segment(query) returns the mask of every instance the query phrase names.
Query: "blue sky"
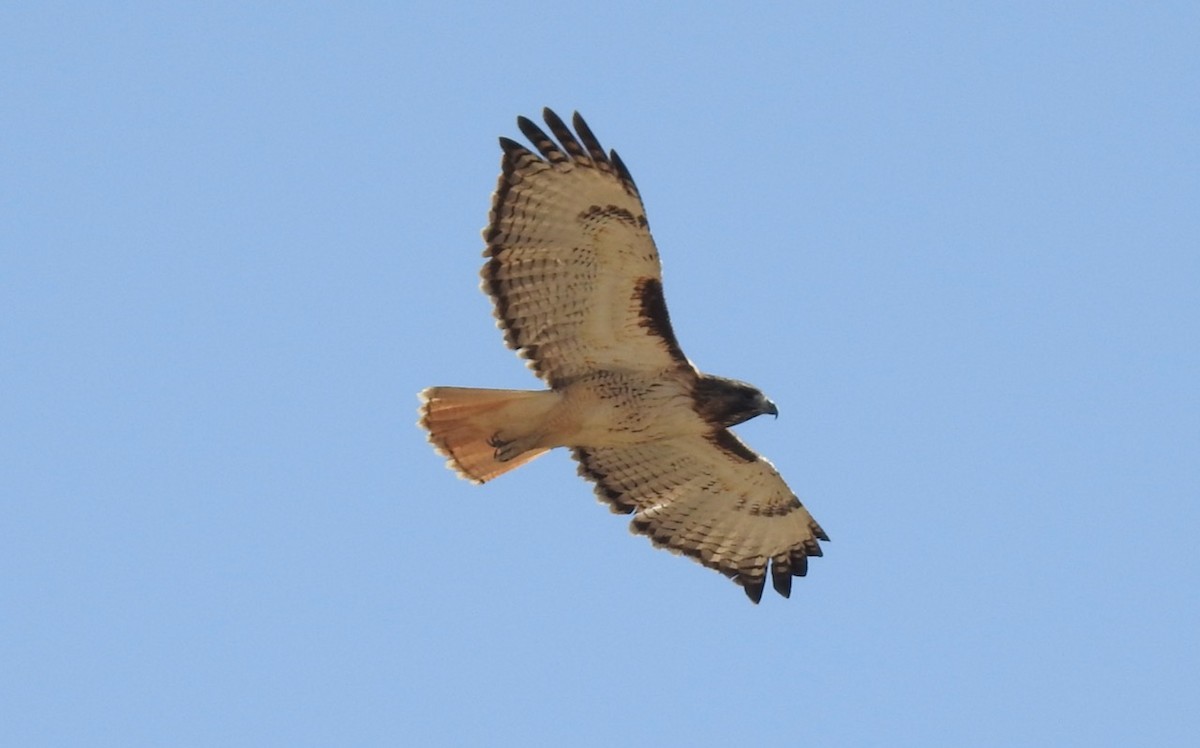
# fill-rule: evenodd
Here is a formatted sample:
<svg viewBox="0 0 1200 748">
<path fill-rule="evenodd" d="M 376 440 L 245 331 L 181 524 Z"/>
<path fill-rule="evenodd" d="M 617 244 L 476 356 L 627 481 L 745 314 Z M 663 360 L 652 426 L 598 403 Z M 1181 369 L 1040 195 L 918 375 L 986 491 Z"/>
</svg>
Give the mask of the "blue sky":
<svg viewBox="0 0 1200 748">
<path fill-rule="evenodd" d="M 555 4 L 32 4 L 0 10 L 0 424 L 0 741 L 7 745 L 1089 745 L 1190 745 L 1200 731 L 1200 577 L 1195 538 L 1200 512 L 1200 12 L 1194 3 L 799 3 L 660 8 L 617 2 L 576 8 Z M 545 106 L 583 113 L 604 145 L 618 149 L 638 182 L 664 262 L 666 296 L 683 350 L 704 370 L 752 381 L 780 405 L 781 416 L 739 426 L 739 435 L 773 460 L 833 539 L 787 601 L 769 594 L 758 607 L 721 576 L 653 548 L 597 503 L 565 454 L 553 454 L 481 488 L 454 478 L 415 428 L 416 392 L 432 383 L 535 388 L 537 381 L 503 345 L 478 286 L 482 229 L 500 160 L 496 139 Z"/>
</svg>

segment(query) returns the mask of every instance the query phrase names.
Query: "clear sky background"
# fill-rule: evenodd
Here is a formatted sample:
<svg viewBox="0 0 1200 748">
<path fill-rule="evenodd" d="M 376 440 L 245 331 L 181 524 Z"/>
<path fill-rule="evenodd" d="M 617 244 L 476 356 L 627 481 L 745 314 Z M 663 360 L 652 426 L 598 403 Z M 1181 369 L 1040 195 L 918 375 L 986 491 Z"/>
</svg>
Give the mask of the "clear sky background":
<svg viewBox="0 0 1200 748">
<path fill-rule="evenodd" d="M 0 11 L 0 737 L 2 745 L 227 746 L 1196 745 L 1200 722 L 1200 10 L 1196 3 L 876 3 L 706 4 L 263 4 L 11 3 Z M 683 349 L 703 370 L 753 381 L 780 405 L 781 416 L 740 426 L 739 435 L 772 459 L 833 539 L 787 601 L 769 592 L 758 607 L 720 575 L 656 549 L 598 503 L 565 454 L 555 453 L 481 488 L 453 477 L 415 426 L 418 390 L 433 384 L 537 387 L 495 328 L 476 277 L 501 136 L 519 137 L 515 116 L 582 111 L 604 145 L 618 149 L 639 183 L 664 262 L 666 296 Z"/>
</svg>

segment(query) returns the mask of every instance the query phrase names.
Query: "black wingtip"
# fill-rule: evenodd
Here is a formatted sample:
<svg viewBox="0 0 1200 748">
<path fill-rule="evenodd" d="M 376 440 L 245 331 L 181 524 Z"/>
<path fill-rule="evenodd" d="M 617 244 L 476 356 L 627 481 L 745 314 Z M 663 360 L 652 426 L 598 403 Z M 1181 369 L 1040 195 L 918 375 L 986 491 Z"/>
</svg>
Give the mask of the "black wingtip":
<svg viewBox="0 0 1200 748">
<path fill-rule="evenodd" d="M 634 195 L 638 195 L 636 184 L 628 168 L 621 159 L 616 150 L 611 150 L 609 154 L 609 160 L 615 170 L 629 192 Z"/>
<path fill-rule="evenodd" d="M 751 601 L 756 605 L 760 603 L 765 584 L 765 579 L 761 578 L 756 580 L 752 579 L 745 579 L 741 580 L 744 592 Z"/>
<path fill-rule="evenodd" d="M 792 574 L 790 569 L 785 565 L 781 565 L 773 562 L 771 571 L 772 575 L 772 584 L 777 593 L 786 598 L 790 598 L 790 594 L 792 587 Z"/>
<path fill-rule="evenodd" d="M 531 120 L 523 116 L 518 116 L 517 121 L 518 127 L 525 136 L 540 150 L 540 143 L 549 139 L 538 125 Z"/>
<path fill-rule="evenodd" d="M 528 150 L 525 146 L 518 142 L 507 137 L 501 136 L 499 139 L 499 143 L 502 149 L 506 153 L 515 153 Z"/>
<path fill-rule="evenodd" d="M 579 136 L 591 159 L 595 163 L 607 166 L 611 166 L 608 156 L 593 132 L 579 112 L 574 111 L 572 121 L 575 131 Z"/>
<path fill-rule="evenodd" d="M 565 122 L 554 110 L 549 107 L 544 107 L 542 111 L 543 120 L 545 121 L 547 125 L 553 128 L 566 128 Z"/>
</svg>

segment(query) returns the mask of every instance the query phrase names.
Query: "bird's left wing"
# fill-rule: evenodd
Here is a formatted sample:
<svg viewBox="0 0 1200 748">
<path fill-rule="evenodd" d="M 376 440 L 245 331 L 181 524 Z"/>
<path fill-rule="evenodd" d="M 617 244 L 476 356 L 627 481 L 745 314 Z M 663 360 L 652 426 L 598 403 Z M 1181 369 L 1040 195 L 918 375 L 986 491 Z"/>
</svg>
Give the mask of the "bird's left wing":
<svg viewBox="0 0 1200 748">
<path fill-rule="evenodd" d="M 720 571 L 742 587 L 753 602 L 760 601 L 769 567 L 774 588 L 786 598 L 790 593 L 792 577 L 806 574 L 808 557 L 823 555 L 818 541 L 829 538 L 796 497 L 769 461 L 752 451 L 729 430 L 721 430 L 707 436 L 689 436 L 629 446 L 573 449 L 580 474 L 596 483 L 596 493 L 616 513 L 633 513 L 631 531 L 649 536 L 654 545 L 689 556 L 705 566 Z"/>
<path fill-rule="evenodd" d="M 538 153 L 511 139 L 501 138 L 504 157 L 485 237 L 487 262 L 482 271 L 483 288 L 492 298 L 507 344 L 529 360 L 534 371 L 555 389 L 597 369 L 614 368 L 655 373 L 682 368 L 695 371 L 679 347 L 671 327 L 663 295 L 660 261 L 634 180 L 615 152 L 606 153 L 582 118 L 574 114 L 574 132 L 548 108 L 543 117 L 558 143 L 531 121 L 520 117 L 517 123 Z"/>
</svg>

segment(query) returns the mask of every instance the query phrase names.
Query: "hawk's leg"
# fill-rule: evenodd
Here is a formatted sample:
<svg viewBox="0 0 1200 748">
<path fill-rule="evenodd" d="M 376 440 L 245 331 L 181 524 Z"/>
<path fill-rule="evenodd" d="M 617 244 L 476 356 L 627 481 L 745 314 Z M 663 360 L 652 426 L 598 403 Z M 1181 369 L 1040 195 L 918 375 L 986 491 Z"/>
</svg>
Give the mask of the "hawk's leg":
<svg viewBox="0 0 1200 748">
<path fill-rule="evenodd" d="M 496 432 L 488 441 L 488 445 L 494 448 L 494 458 L 500 462 L 507 462 L 537 446 L 537 441 L 535 437 L 529 437 L 510 439 L 503 438 L 500 432 Z"/>
</svg>

